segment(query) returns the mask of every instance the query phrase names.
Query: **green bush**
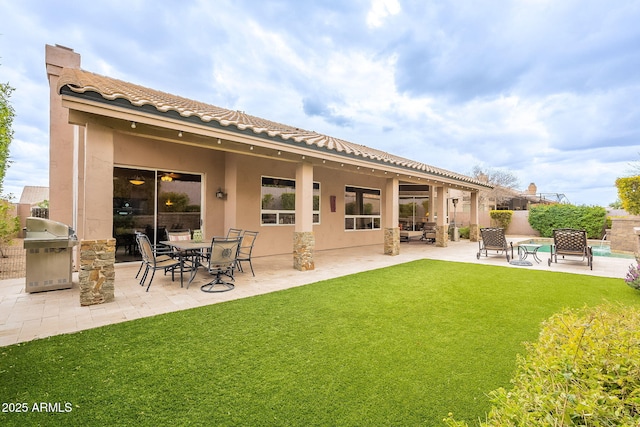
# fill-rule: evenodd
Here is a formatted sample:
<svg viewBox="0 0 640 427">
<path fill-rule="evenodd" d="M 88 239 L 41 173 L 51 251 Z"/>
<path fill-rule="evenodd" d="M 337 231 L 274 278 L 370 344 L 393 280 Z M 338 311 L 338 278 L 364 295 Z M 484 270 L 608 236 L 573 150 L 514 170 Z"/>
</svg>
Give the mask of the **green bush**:
<svg viewBox="0 0 640 427">
<path fill-rule="evenodd" d="M 556 204 L 552 205 L 541 205 L 530 207 L 528 220 L 531 227 L 539 232 L 542 237 L 552 237 L 553 233 L 553 229 L 564 228 L 569 228 L 582 229 L 586 230 L 588 237 L 594 239 L 599 239 L 602 235 L 603 229 L 606 219 L 606 211 L 603 207 L 597 206 L 578 206 L 566 204 Z"/>
<path fill-rule="evenodd" d="M 631 214 L 636 215 L 640 215 L 640 176 L 634 176 L 632 177 L 618 178 L 615 183 L 618 190 L 618 193 L 624 209 Z"/>
<path fill-rule="evenodd" d="M 609 305 L 577 311 L 567 310 L 552 317 L 543 324 L 543 328 L 537 343 L 527 345 L 527 357 L 519 356 L 512 390 L 500 388 L 490 393 L 493 406 L 485 422 L 479 424 L 484 427 L 502 426 L 638 426 L 640 415 L 640 314 L 640 310 Z M 467 426 L 466 422 L 456 421 L 450 413 L 443 421 L 449 426 Z"/>
<path fill-rule="evenodd" d="M 513 211 L 509 210 L 490 210 L 490 217 L 495 224 L 499 227 L 504 228 L 505 232 L 508 228 L 512 220 L 513 215 Z"/>
<path fill-rule="evenodd" d="M 463 239 L 469 239 L 470 235 L 470 228 L 468 227 L 460 227 L 459 230 L 459 237 Z"/>
</svg>

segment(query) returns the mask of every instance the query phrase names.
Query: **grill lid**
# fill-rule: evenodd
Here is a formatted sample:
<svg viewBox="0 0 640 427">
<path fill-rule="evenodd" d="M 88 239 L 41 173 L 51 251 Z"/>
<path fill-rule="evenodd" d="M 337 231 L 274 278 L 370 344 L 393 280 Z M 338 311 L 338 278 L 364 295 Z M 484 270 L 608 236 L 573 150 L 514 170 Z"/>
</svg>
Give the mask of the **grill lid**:
<svg viewBox="0 0 640 427">
<path fill-rule="evenodd" d="M 44 218 L 28 217 L 26 220 L 25 235 L 25 239 L 36 240 L 75 240 L 76 238 L 72 228 L 71 228 L 65 224 Z"/>
</svg>

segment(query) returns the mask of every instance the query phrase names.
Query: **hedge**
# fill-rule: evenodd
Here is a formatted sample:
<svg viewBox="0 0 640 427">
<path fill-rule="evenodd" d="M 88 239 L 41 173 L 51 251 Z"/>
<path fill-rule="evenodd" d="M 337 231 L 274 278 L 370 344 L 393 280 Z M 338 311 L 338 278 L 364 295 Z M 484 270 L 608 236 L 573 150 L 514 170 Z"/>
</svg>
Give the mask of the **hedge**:
<svg viewBox="0 0 640 427">
<path fill-rule="evenodd" d="M 490 210 L 490 217 L 497 226 L 502 228 L 506 231 L 512 221 L 513 214 L 513 210 Z"/>
<path fill-rule="evenodd" d="M 640 425 L 640 317 L 640 310 L 610 305 L 605 305 L 594 308 L 579 310 L 566 310 L 552 317 L 544 323 L 538 342 L 534 344 L 528 344 L 526 357 L 519 356 L 511 391 L 501 388 L 489 393 L 494 406 L 481 426 L 634 426 Z M 443 420 L 447 426 L 466 427 L 467 423 L 463 421 L 456 421 L 451 414 Z"/>
<path fill-rule="evenodd" d="M 556 204 L 552 205 L 544 205 L 532 206 L 529 211 L 528 221 L 532 228 L 538 231 L 542 237 L 553 237 L 553 229 L 562 228 L 570 228 L 583 229 L 587 231 L 588 238 L 595 239 L 601 238 L 606 218 L 606 212 L 605 208 L 598 206 L 579 206 L 564 204 Z"/>
</svg>

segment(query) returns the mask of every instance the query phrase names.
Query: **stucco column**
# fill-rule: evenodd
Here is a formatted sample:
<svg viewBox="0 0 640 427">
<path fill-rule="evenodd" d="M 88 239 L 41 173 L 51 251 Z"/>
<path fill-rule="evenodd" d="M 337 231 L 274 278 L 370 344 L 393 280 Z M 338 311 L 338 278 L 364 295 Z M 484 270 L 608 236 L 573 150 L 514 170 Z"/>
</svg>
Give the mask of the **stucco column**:
<svg viewBox="0 0 640 427">
<path fill-rule="evenodd" d="M 436 208 L 437 212 L 436 225 L 436 240 L 435 245 L 439 247 L 448 247 L 448 234 L 447 211 L 447 201 L 445 187 L 439 186 L 441 187 L 436 187 Z"/>
<path fill-rule="evenodd" d="M 296 168 L 296 186 L 295 209 L 296 216 L 293 246 L 293 265 L 295 269 L 302 271 L 315 270 L 314 258 L 315 238 L 313 231 L 313 165 L 308 162 L 300 162 Z"/>
<path fill-rule="evenodd" d="M 84 194 L 82 199 L 84 203 L 83 232 L 81 239 L 81 267 L 79 276 L 80 294 L 80 305 L 87 305 L 103 303 L 113 301 L 114 295 L 115 265 L 115 240 L 113 236 L 113 181 L 114 151 L 113 130 L 93 123 L 87 123 L 84 128 L 85 132 L 84 162 L 81 169 L 84 179 Z"/>
<path fill-rule="evenodd" d="M 396 178 L 390 178 L 386 180 L 385 197 L 384 224 L 384 254 L 394 256 L 400 254 L 400 240 L 399 217 L 399 180 Z"/>
<path fill-rule="evenodd" d="M 84 194 L 83 198 L 84 204 L 84 234 L 81 238 L 94 240 L 111 238 L 113 233 L 113 182 L 114 150 L 113 131 L 106 127 L 88 122 L 85 127 L 84 185 Z"/>
<path fill-rule="evenodd" d="M 479 226 L 478 203 L 478 191 L 472 191 L 470 197 L 470 242 L 479 242 Z"/>
</svg>

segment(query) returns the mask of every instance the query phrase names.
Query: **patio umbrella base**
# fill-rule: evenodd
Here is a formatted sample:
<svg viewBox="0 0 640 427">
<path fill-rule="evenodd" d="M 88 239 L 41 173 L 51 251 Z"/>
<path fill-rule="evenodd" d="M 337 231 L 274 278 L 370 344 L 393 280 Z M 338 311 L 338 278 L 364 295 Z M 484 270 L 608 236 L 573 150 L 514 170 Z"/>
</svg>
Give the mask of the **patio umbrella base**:
<svg viewBox="0 0 640 427">
<path fill-rule="evenodd" d="M 234 289 L 235 285 L 229 282 L 225 282 L 218 278 L 208 283 L 201 286 L 201 291 L 209 293 L 216 293 L 229 291 Z"/>
<path fill-rule="evenodd" d="M 511 265 L 524 266 L 531 266 L 533 265 L 532 262 L 524 260 L 513 260 L 509 262 Z"/>
</svg>

